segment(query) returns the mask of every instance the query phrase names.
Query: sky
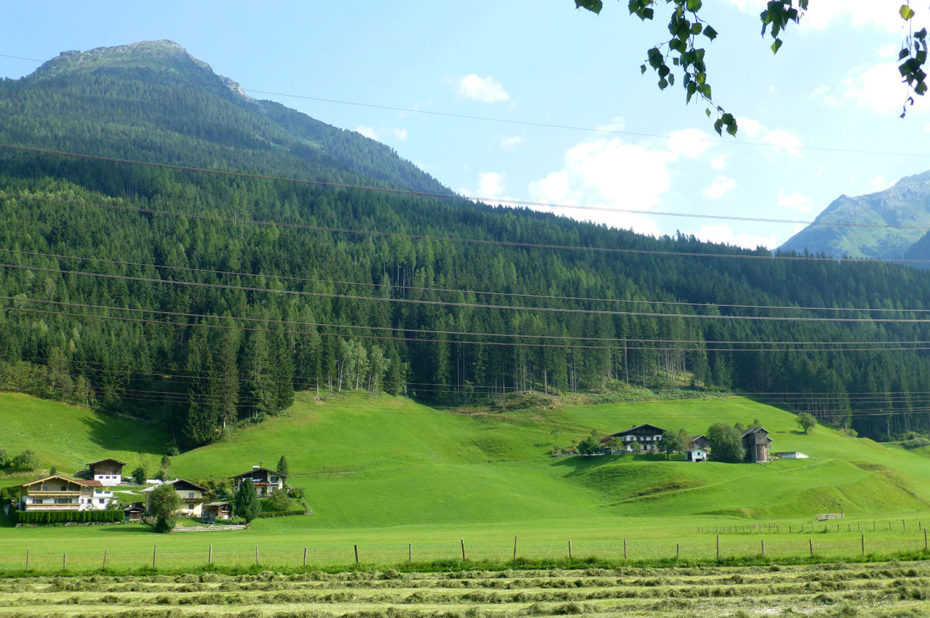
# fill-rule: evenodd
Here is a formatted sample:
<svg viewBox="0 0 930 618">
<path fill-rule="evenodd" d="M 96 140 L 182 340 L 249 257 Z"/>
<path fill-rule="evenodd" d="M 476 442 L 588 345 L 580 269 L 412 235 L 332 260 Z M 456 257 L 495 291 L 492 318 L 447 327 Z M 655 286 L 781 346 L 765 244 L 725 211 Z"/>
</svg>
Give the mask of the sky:
<svg viewBox="0 0 930 618">
<path fill-rule="evenodd" d="M 738 117 L 738 137 L 717 136 L 701 102 L 688 105 L 679 86 L 659 91 L 654 74 L 639 72 L 647 50 L 667 37 L 667 5 L 659 1 L 654 24 L 629 16 L 625 2 L 607 0 L 600 16 L 575 8 L 573 0 L 393 0 L 254 2 L 237 1 L 77 2 L 32 0 L 6 4 L 0 28 L 0 76 L 18 79 L 61 52 L 159 39 L 173 40 L 256 98 L 274 100 L 335 126 L 356 131 L 384 143 L 456 192 L 490 203 L 517 203 L 550 212 L 653 235 L 682 233 L 750 248 L 779 246 L 842 194 L 859 195 L 886 189 L 902 177 L 930 170 L 930 102 L 919 98 L 903 120 L 899 116 L 908 93 L 897 74 L 896 57 L 907 31 L 897 12 L 901 0 L 813 0 L 800 25 L 790 27 L 776 56 L 760 33 L 759 13 L 765 0 L 705 0 L 701 14 L 720 34 L 707 48 L 708 79 L 716 102 Z M 917 25 L 930 22 L 930 11 L 915 3 Z M 744 219 L 791 220 L 786 224 Z"/>
</svg>

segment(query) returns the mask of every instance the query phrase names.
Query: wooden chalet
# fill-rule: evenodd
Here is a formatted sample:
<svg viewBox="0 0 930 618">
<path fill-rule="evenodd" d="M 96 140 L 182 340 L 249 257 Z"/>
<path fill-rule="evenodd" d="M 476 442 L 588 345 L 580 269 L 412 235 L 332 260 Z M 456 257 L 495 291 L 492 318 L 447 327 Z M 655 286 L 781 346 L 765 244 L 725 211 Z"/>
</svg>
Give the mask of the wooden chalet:
<svg viewBox="0 0 930 618">
<path fill-rule="evenodd" d="M 183 479 L 177 479 L 170 481 L 165 481 L 164 484 L 172 485 L 184 505 L 175 513 L 182 516 L 198 517 L 202 517 L 204 496 L 209 490 L 204 487 Z M 154 485 L 141 491 L 146 494 L 146 510 L 150 510 L 150 500 L 151 494 L 159 485 Z"/>
<path fill-rule="evenodd" d="M 56 510 L 78 511 L 83 510 L 105 510 L 113 500 L 113 492 L 98 481 L 77 479 L 59 475 L 52 475 L 19 485 L 18 509 L 23 511 Z"/>
<path fill-rule="evenodd" d="M 619 439 L 622 443 L 625 451 L 632 452 L 634 443 L 640 443 L 644 451 L 658 451 L 660 441 L 665 430 L 650 424 L 634 425 L 629 429 L 612 434 L 602 439 L 601 442 L 606 444 L 613 439 Z"/>
<path fill-rule="evenodd" d="M 761 427 L 748 428 L 741 432 L 742 441 L 745 452 L 745 460 L 750 462 L 759 463 L 770 461 L 770 448 L 772 441 L 767 431 Z"/>
<path fill-rule="evenodd" d="M 276 490 L 283 490 L 285 486 L 286 476 L 272 470 L 258 466 L 252 466 L 252 470 L 247 472 L 230 477 L 233 481 L 234 487 L 234 492 L 238 490 L 242 483 L 247 478 L 251 480 L 259 497 L 266 497 Z"/>
<path fill-rule="evenodd" d="M 90 473 L 89 477 L 105 486 L 114 486 L 119 485 L 122 481 L 122 471 L 126 463 L 112 458 L 107 458 L 87 464 Z"/>
</svg>

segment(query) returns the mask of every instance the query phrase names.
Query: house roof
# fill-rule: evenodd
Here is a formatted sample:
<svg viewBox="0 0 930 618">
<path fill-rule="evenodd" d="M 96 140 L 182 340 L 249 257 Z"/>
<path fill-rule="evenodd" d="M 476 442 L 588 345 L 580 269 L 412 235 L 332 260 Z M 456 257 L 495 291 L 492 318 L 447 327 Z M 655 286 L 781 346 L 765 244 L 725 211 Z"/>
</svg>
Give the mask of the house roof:
<svg viewBox="0 0 930 618">
<path fill-rule="evenodd" d="M 33 481 L 23 483 L 18 487 L 28 487 L 54 479 L 62 480 L 66 482 L 75 484 L 86 487 L 102 487 L 103 485 L 98 481 L 91 481 L 58 475 L 52 475 L 43 477 Z"/>
<path fill-rule="evenodd" d="M 214 502 L 207 503 L 203 506 L 212 507 L 228 506 L 231 504 L 227 501 L 218 501 Z"/>
<path fill-rule="evenodd" d="M 168 484 L 175 486 L 181 484 L 185 484 L 191 489 L 199 490 L 203 492 L 209 491 L 208 488 L 204 487 L 183 479 L 175 479 L 170 481 L 169 481 L 140 490 L 140 493 L 148 493 L 154 491 L 158 487 L 164 484 Z"/>
<path fill-rule="evenodd" d="M 278 476 L 285 479 L 287 475 L 278 473 L 277 471 L 268 469 L 263 467 L 255 467 L 247 472 L 231 476 L 230 478 L 237 478 L 250 476 L 256 472 L 264 471 L 270 474 Z"/>
<path fill-rule="evenodd" d="M 88 463 L 88 467 L 107 462 L 112 462 L 122 466 L 128 465 L 125 462 L 120 461 L 113 458 L 107 458 Z"/>
<path fill-rule="evenodd" d="M 637 433 L 643 431 L 650 431 L 654 433 L 665 433 L 665 430 L 656 426 L 649 424 L 642 424 L 640 425 L 636 425 L 630 428 L 610 435 L 609 437 L 617 437 L 633 433 Z"/>
</svg>

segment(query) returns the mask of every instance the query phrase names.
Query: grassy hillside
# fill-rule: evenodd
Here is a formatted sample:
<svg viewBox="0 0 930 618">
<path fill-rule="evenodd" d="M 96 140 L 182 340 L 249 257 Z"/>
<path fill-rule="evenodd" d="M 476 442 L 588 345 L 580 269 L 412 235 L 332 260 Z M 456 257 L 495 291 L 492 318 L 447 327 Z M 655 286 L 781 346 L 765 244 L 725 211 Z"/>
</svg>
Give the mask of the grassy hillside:
<svg viewBox="0 0 930 618">
<path fill-rule="evenodd" d="M 291 485 L 304 488 L 316 514 L 309 525 L 315 528 L 359 528 L 392 526 L 629 517 L 749 517 L 759 519 L 809 519 L 817 513 L 839 511 L 859 515 L 921 512 L 930 504 L 930 472 L 922 455 L 843 435 L 821 425 L 810 435 L 800 434 L 792 414 L 738 398 L 545 407 L 501 413 L 458 414 L 419 405 L 403 398 L 384 396 L 333 396 L 322 402 L 302 393 L 286 414 L 239 431 L 228 440 L 184 453 L 173 459 L 172 474 L 193 479 L 224 478 L 258 464 L 273 468 L 281 454 L 289 461 Z M 33 447 L 45 464 L 76 470 L 82 462 L 110 455 L 135 464 L 141 457 L 154 467 L 166 438 L 154 427 L 24 396 L 3 394 L 0 410 L 9 452 Z M 801 450 L 811 457 L 805 460 L 784 460 L 762 465 L 666 461 L 656 456 L 632 456 L 553 458 L 549 453 L 554 445 L 568 445 L 595 429 L 605 434 L 644 422 L 701 434 L 715 421 L 750 423 L 757 418 L 772 434 L 775 451 Z"/>
<path fill-rule="evenodd" d="M 61 403 L 39 399 L 23 394 L 0 392 L 0 449 L 5 449 L 11 457 L 27 449 L 33 450 L 46 471 L 53 466 L 63 473 L 72 473 L 82 468 L 85 463 L 106 457 L 114 457 L 128 463 L 130 470 L 143 462 L 149 469 L 156 470 L 162 453 L 166 450 L 169 440 L 162 426 L 103 414 Z"/>
</svg>

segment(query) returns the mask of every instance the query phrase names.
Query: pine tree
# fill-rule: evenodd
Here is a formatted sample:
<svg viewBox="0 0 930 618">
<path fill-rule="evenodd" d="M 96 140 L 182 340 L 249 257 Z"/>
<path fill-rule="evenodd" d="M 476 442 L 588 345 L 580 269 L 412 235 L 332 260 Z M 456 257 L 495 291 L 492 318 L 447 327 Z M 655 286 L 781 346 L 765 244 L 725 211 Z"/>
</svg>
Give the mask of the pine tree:
<svg viewBox="0 0 930 618">
<path fill-rule="evenodd" d="M 233 507 L 235 515 L 242 518 L 248 523 L 261 513 L 261 505 L 255 488 L 251 479 L 245 478 L 241 483 L 234 497 L 234 503 Z"/>
</svg>

